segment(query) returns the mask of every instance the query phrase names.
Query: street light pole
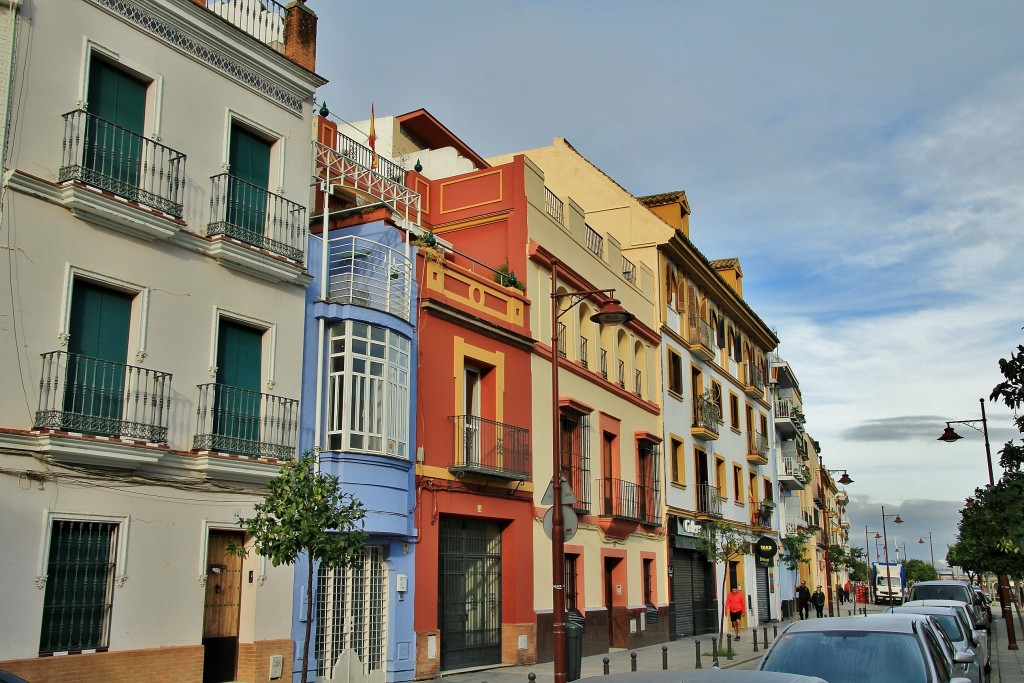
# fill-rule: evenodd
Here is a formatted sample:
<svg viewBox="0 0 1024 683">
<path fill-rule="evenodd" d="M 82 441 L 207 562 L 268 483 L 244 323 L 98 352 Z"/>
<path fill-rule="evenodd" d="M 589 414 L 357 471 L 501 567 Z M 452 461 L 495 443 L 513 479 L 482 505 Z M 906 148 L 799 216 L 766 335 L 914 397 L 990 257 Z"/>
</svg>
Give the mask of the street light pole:
<svg viewBox="0 0 1024 683">
<path fill-rule="evenodd" d="M 636 317 L 621 308 L 618 300 L 610 298 L 615 289 L 578 291 L 558 293 L 558 261 L 552 257 L 550 268 L 551 284 L 551 309 L 552 421 L 552 457 L 553 471 L 552 480 L 553 508 L 551 522 L 553 611 L 552 609 L 553 663 L 555 683 L 567 683 L 568 661 L 566 630 L 565 573 L 565 530 L 562 503 L 562 488 L 561 415 L 559 391 L 559 376 L 560 352 L 558 319 L 589 296 L 602 294 L 608 297 L 590 320 L 606 324 L 623 324 Z M 564 298 L 570 298 L 570 306 L 559 312 L 560 301 Z"/>
<path fill-rule="evenodd" d="M 981 410 L 981 420 L 971 420 L 948 421 L 942 435 L 936 439 L 949 443 L 963 438 L 955 432 L 951 426 L 953 424 L 963 424 L 983 433 L 990 487 L 995 486 L 994 475 L 985 408 L 985 401 L 983 397 L 979 401 Z M 997 576 L 1001 608 L 1007 633 L 1007 650 L 1018 650 L 1012 613 L 1012 604 L 1010 594 L 1008 577 L 1004 572 Z M 981 422 L 981 430 L 977 426 L 977 422 Z"/>
<path fill-rule="evenodd" d="M 826 599 L 828 607 L 828 615 L 833 617 L 833 603 L 832 572 L 830 552 L 831 548 L 831 529 L 829 519 L 829 508 L 826 488 L 823 486 L 821 491 L 824 529 L 825 533 L 825 544 L 824 557 L 826 577 Z M 831 472 L 844 472 L 839 481 L 845 485 L 854 483 L 853 479 L 849 476 L 847 470 L 843 469 L 830 470 L 821 465 L 821 474 L 824 474 L 823 480 L 830 481 Z"/>
<path fill-rule="evenodd" d="M 886 515 L 884 511 L 884 505 L 881 506 L 883 527 L 883 548 L 885 556 L 886 569 L 887 587 L 891 606 L 895 604 L 891 588 L 891 569 L 889 566 L 889 560 L 887 538 L 885 519 L 889 516 L 895 517 L 894 523 L 903 523 L 898 514 L 894 515 Z"/>
<path fill-rule="evenodd" d="M 928 531 L 928 541 L 930 549 L 931 564 L 933 569 L 937 575 L 937 570 L 935 566 L 933 545 L 932 542 L 932 532 Z M 922 544 L 925 542 L 923 537 L 921 537 L 917 543 Z"/>
</svg>

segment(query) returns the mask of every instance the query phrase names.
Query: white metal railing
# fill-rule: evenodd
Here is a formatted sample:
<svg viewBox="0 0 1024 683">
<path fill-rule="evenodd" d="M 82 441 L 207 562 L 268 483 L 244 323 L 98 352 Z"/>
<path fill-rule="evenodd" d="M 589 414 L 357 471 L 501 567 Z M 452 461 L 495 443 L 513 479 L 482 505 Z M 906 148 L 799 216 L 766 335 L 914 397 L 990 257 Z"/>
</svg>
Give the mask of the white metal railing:
<svg viewBox="0 0 1024 683">
<path fill-rule="evenodd" d="M 386 312 L 406 320 L 410 320 L 413 264 L 402 252 L 381 243 L 357 236 L 343 236 L 329 239 L 328 250 L 328 299 L 334 303 L 350 304 Z"/>
</svg>

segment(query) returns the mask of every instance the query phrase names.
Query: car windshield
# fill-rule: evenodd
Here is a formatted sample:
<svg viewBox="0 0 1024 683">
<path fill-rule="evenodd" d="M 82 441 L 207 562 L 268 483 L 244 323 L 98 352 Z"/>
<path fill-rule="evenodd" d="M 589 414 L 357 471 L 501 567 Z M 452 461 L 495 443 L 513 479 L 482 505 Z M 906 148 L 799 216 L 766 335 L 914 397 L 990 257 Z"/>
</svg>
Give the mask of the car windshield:
<svg viewBox="0 0 1024 683">
<path fill-rule="evenodd" d="M 816 676 L 833 683 L 924 683 L 928 680 L 920 647 L 913 635 L 884 632 L 831 631 L 783 634 L 761 666 L 762 670 Z"/>
<path fill-rule="evenodd" d="M 914 600 L 946 600 L 965 601 L 965 597 L 963 588 L 959 586 L 937 585 L 914 585 L 912 596 Z"/>
</svg>

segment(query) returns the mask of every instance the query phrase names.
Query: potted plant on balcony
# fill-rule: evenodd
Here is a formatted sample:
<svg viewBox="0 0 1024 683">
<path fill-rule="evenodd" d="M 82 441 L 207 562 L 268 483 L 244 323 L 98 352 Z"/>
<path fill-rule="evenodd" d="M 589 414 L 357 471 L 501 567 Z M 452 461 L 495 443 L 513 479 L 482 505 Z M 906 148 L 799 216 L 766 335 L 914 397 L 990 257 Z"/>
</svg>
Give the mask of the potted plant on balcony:
<svg viewBox="0 0 1024 683">
<path fill-rule="evenodd" d="M 525 293 L 525 284 L 519 281 L 514 272 L 510 270 L 507 262 L 495 270 L 494 281 L 503 286 L 516 289 Z"/>
</svg>

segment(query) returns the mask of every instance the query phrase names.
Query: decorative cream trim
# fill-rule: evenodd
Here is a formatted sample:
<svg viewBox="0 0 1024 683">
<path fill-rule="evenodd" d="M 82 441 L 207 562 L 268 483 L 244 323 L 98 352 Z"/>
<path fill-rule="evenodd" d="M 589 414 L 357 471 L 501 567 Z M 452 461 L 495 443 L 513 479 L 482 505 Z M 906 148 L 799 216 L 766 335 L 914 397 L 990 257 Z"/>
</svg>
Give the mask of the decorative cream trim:
<svg viewBox="0 0 1024 683">
<path fill-rule="evenodd" d="M 66 263 L 59 326 L 57 338 L 61 347 L 66 348 L 70 337 L 69 333 L 72 292 L 75 279 L 79 278 L 87 280 L 135 295 L 132 305 L 132 315 L 138 325 L 137 336 L 136 361 L 140 363 L 146 358 L 150 293 L 149 287 L 82 268 Z"/>
<path fill-rule="evenodd" d="M 115 561 L 115 573 L 114 582 L 117 588 L 123 587 L 128 579 L 127 570 L 127 558 L 129 541 L 130 515 L 115 515 L 83 512 L 55 511 L 44 508 L 43 513 L 41 540 L 37 569 L 37 575 L 33 578 L 37 588 L 44 589 L 48 578 L 47 569 L 52 527 L 53 521 L 88 521 L 113 523 L 118 525 L 117 546 Z"/>
</svg>

